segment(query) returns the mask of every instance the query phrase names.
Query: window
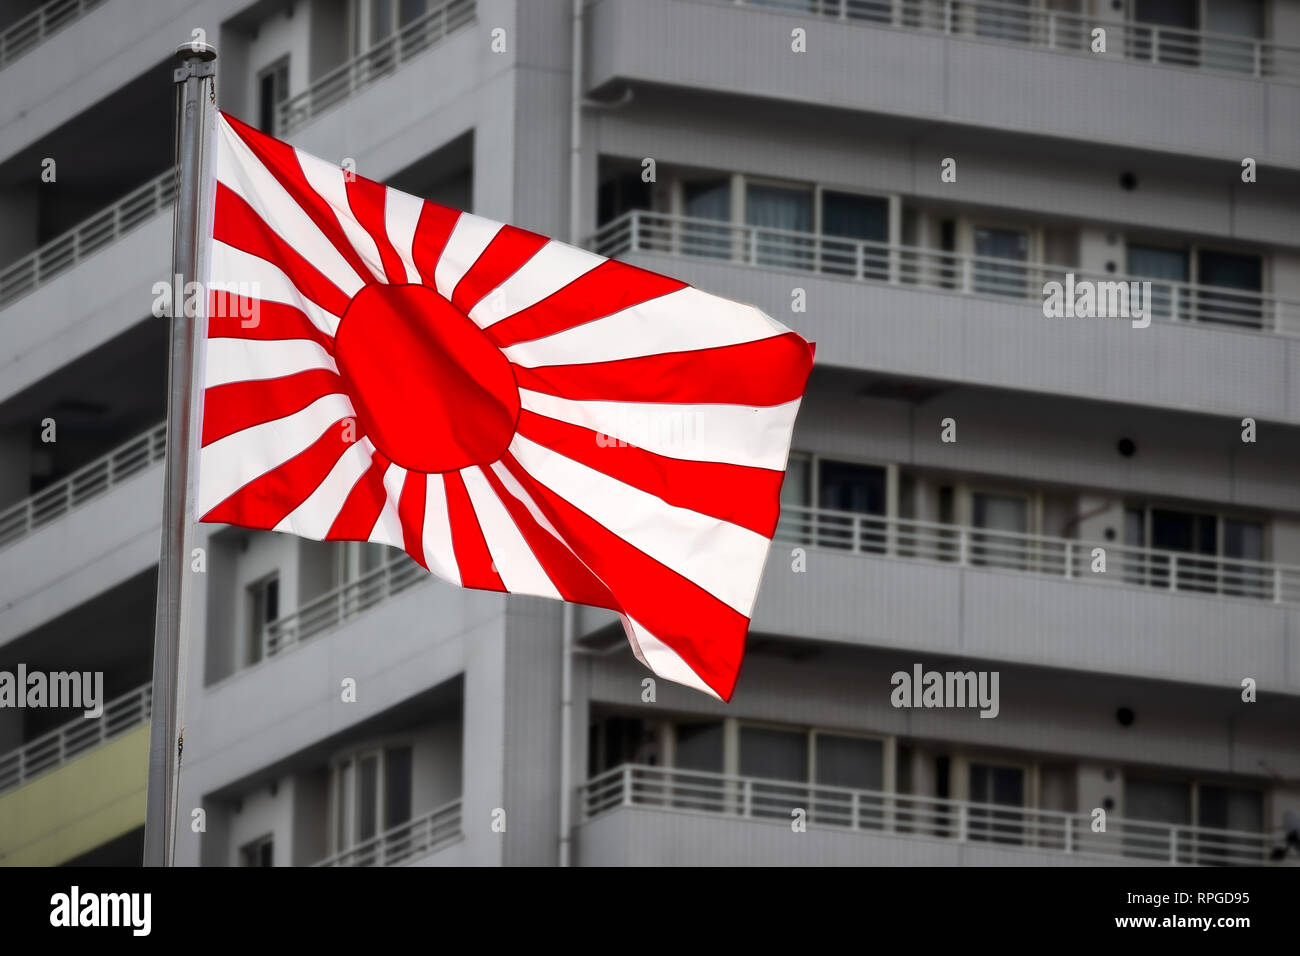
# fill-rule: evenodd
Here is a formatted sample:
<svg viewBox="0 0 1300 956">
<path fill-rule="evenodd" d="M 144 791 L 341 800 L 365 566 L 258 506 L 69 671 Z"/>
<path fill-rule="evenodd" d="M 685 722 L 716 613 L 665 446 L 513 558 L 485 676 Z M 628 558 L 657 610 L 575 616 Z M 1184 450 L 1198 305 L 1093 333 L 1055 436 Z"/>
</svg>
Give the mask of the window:
<svg viewBox="0 0 1300 956">
<path fill-rule="evenodd" d="M 880 740 L 818 732 L 814 732 L 814 782 L 822 786 L 876 792 L 883 790 L 884 748 Z M 857 825 L 862 827 L 881 828 L 884 824 L 884 801 L 877 797 L 859 796 L 855 822 L 853 796 L 836 790 L 816 789 L 810 809 L 810 821 L 832 825 Z"/>
<path fill-rule="evenodd" d="M 976 492 L 972 496 L 972 515 L 974 527 L 1000 533 L 971 535 L 971 564 L 1025 570 L 1027 551 L 1023 544 L 1011 535 L 1022 535 L 1028 532 L 1028 500 L 1023 497 Z"/>
<path fill-rule="evenodd" d="M 720 775 L 724 768 L 724 730 L 722 721 L 678 723 L 675 727 L 675 766 L 680 769 Z M 719 811 L 725 808 L 725 791 L 715 778 L 689 775 L 676 778 L 682 785 L 671 800 L 674 806 L 692 809 Z"/>
<path fill-rule="evenodd" d="M 808 735 L 806 731 L 791 731 L 759 727 L 745 726 L 740 729 L 740 772 L 742 776 L 760 779 L 750 785 L 748 813 L 754 816 L 789 818 L 793 807 L 808 807 L 808 790 L 806 786 L 791 786 L 767 781 L 790 781 L 802 784 L 808 780 Z"/>
<path fill-rule="evenodd" d="M 1262 312 L 1260 294 L 1262 287 L 1262 261 L 1260 256 L 1199 250 L 1197 258 L 1199 285 L 1217 288 L 1198 290 L 1196 306 L 1199 320 L 1206 322 L 1212 322 L 1257 329 L 1262 326 Z M 1222 289 L 1242 290 L 1241 293 L 1226 292 Z"/>
<path fill-rule="evenodd" d="M 884 517 L 886 509 L 886 470 L 882 467 L 823 459 L 818 462 L 818 505 L 823 509 Z M 883 520 L 856 519 L 850 515 L 819 515 L 816 544 L 825 547 L 839 547 L 882 553 L 886 545 L 885 524 Z"/>
<path fill-rule="evenodd" d="M 731 216 L 731 185 L 728 176 L 688 182 L 683 185 L 684 209 L 685 215 L 692 219 L 714 220 L 723 223 L 729 223 Z M 730 225 L 710 226 L 693 223 L 688 228 L 682 239 L 682 252 L 687 255 L 715 258 L 731 258 Z"/>
<path fill-rule="evenodd" d="M 333 832 L 336 852 L 351 849 L 374 839 L 384 832 L 409 821 L 411 817 L 413 789 L 413 752 L 411 746 L 406 744 L 360 751 L 335 761 L 333 768 L 334 820 Z M 377 850 L 366 850 L 358 865 L 365 865 L 366 855 Z"/>
<path fill-rule="evenodd" d="M 1176 285 L 1188 281 L 1188 253 L 1184 250 L 1134 244 L 1128 244 L 1126 250 L 1128 273 L 1138 278 L 1152 280 L 1151 293 L 1151 308 L 1153 316 L 1165 318 L 1174 317 L 1181 319 L 1187 318 L 1189 304 L 1186 300 L 1186 293 Z"/>
<path fill-rule="evenodd" d="M 975 32 L 978 36 L 1013 42 L 1026 43 L 1031 41 L 1031 20 L 1027 9 L 1030 5 L 1029 0 L 1005 0 L 1000 4 L 986 6 L 982 4 L 975 7 Z M 1026 12 L 1022 13 L 1016 7 L 1026 8 Z"/>
<path fill-rule="evenodd" d="M 273 835 L 268 834 L 241 847 L 240 852 L 240 866 L 247 867 L 274 867 Z"/>
<path fill-rule="evenodd" d="M 1273 596 L 1271 576 L 1261 564 L 1265 559 L 1265 526 L 1261 521 L 1174 509 L 1134 505 L 1125 509 L 1125 542 L 1132 546 L 1178 553 L 1176 561 L 1167 554 L 1133 554 L 1124 560 L 1126 581 L 1154 586 L 1265 598 Z"/>
<path fill-rule="evenodd" d="M 278 118 L 280 107 L 288 98 L 289 76 L 289 61 L 287 56 L 258 74 L 258 129 L 270 135 L 278 135 L 280 131 Z"/>
<path fill-rule="evenodd" d="M 888 250 L 862 243 L 888 243 L 889 202 L 882 198 L 830 191 L 821 193 L 822 217 L 821 233 L 828 237 L 841 237 L 850 241 L 822 240 L 822 270 L 834 274 L 860 275 L 865 278 L 884 280 L 889 278 Z"/>
<path fill-rule="evenodd" d="M 248 587 L 249 621 L 244 666 L 250 666 L 261 661 L 265 654 L 273 654 L 278 648 L 277 637 L 268 626 L 279 619 L 279 582 L 277 574 L 256 582 Z"/>
<path fill-rule="evenodd" d="M 999 807 L 1024 807 L 1025 771 L 1020 767 L 973 763 L 969 767 L 969 790 L 971 802 Z M 1008 843 L 1021 843 L 1023 839 L 1023 813 L 986 807 L 971 807 L 968 818 L 969 838 L 973 841 Z"/>
<path fill-rule="evenodd" d="M 747 261 L 763 265 L 782 268 L 807 269 L 811 267 L 813 243 L 809 236 L 813 226 L 813 190 L 808 187 L 793 187 L 750 183 L 746 186 L 745 209 L 746 224 L 756 229 L 750 238 L 751 246 L 746 251 Z"/>
<path fill-rule="evenodd" d="M 1028 235 L 1025 231 L 996 228 L 977 227 L 974 231 L 974 240 L 976 261 L 974 265 L 974 291 L 983 294 L 1001 296 L 1024 297 L 1027 293 L 1026 271 L 1025 267 L 986 261 L 990 258 L 1024 262 L 1028 257 Z"/>
<path fill-rule="evenodd" d="M 1195 819 L 1196 826 L 1234 832 L 1221 834 L 1185 833 L 1178 842 L 1178 859 L 1180 863 L 1207 864 L 1258 862 L 1260 857 L 1259 844 L 1248 835 L 1263 832 L 1263 792 L 1253 788 L 1222 784 L 1144 777 L 1140 775 L 1126 775 L 1124 785 L 1124 818 L 1133 822 L 1126 830 L 1126 851 L 1133 856 L 1168 859 L 1171 848 L 1166 830 L 1140 826 L 1139 821 L 1186 826 Z"/>
<path fill-rule="evenodd" d="M 1134 18 L 1140 23 L 1156 27 L 1134 27 L 1131 32 L 1129 55 L 1170 65 L 1197 66 L 1200 60 L 1199 40 L 1195 33 L 1199 29 L 1200 13 L 1200 0 L 1135 0 Z"/>
</svg>

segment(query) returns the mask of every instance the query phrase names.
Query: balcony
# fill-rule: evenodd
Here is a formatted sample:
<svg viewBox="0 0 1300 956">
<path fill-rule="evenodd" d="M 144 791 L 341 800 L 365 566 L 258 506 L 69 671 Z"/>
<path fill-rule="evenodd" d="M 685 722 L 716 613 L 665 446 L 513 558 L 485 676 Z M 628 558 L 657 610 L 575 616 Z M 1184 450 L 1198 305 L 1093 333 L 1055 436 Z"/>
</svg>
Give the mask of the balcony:
<svg viewBox="0 0 1300 956">
<path fill-rule="evenodd" d="M 392 75 L 406 62 L 422 53 L 454 31 L 473 22 L 476 14 L 476 0 L 452 0 L 428 12 L 358 56 L 323 75 L 306 90 L 291 97 L 278 106 L 276 134 L 282 138 L 300 128 L 320 113 L 349 98 L 362 89 L 377 81 Z"/>
<path fill-rule="evenodd" d="M 1092 813 L 1075 813 L 646 766 L 624 765 L 591 779 L 579 788 L 578 858 L 583 865 L 644 865 L 671 862 L 688 865 L 855 865 L 878 864 L 901 865 L 1260 865 L 1268 862 L 1275 848 L 1283 846 L 1283 834 L 1245 832 L 1108 817 L 1105 832 L 1092 832 Z M 807 833 L 794 836 L 790 828 L 795 808 L 806 812 Z"/>
<path fill-rule="evenodd" d="M 164 458 L 166 450 L 166 424 L 161 423 L 135 437 L 62 479 L 0 512 L 0 548 L 6 547 L 138 474 Z"/>
<path fill-rule="evenodd" d="M 753 632 L 816 641 L 1131 677 L 1235 688 L 1246 675 L 1277 693 L 1300 694 L 1300 569 L 1291 566 L 1048 537 L 864 515 L 785 508 L 750 626 Z M 806 573 L 792 573 L 790 546 L 806 547 Z M 1106 573 L 1091 571 L 1095 546 L 1105 548 Z"/>
<path fill-rule="evenodd" d="M 0 758 L 0 821 L 0 865 L 56 865 L 83 854 L 141 826 L 144 822 L 151 688 L 147 684 L 107 704 L 99 720 L 80 717 Z"/>
<path fill-rule="evenodd" d="M 1190 30 L 1131 20 L 1103 20 L 1067 12 L 982 0 L 718 0 L 739 5 L 861 24 L 975 39 L 986 42 L 1039 48 L 1062 54 L 1091 56 L 1092 29 L 1104 26 L 1107 36 L 1107 54 L 1138 62 L 1300 82 L 1300 47 L 1240 36 Z"/>
<path fill-rule="evenodd" d="M 1300 106 L 1300 51 L 1267 41 L 1174 30 L 1149 24 L 1095 21 L 1009 4 L 941 0 L 772 2 L 717 0 L 598 0 L 592 5 L 587 88 L 600 97 L 629 84 L 661 87 L 889 117 L 918 130 L 931 123 L 1032 136 L 1103 142 L 1116 149 L 1149 150 L 1237 163 L 1248 154 L 1262 165 L 1293 166 L 1300 162 L 1300 130 L 1292 120 Z M 1095 26 L 1107 29 L 1107 53 L 1094 55 L 1081 42 Z M 791 30 L 806 30 L 807 54 L 791 53 Z"/>
<path fill-rule="evenodd" d="M 796 317 L 796 325 L 818 343 L 820 361 L 890 374 L 1154 405 L 1168 408 L 1300 422 L 1300 387 L 1285 384 L 1300 374 L 1300 302 L 1260 292 L 1118 274 L 1097 274 L 1069 266 L 1001 259 L 915 247 L 637 211 L 629 212 L 603 226 L 587 243 L 597 252 L 675 275 L 705 289 L 765 307 L 772 315 L 788 314 L 792 276 L 818 307 Z M 1064 282 L 1068 274 L 1097 283 L 1150 282 L 1150 328 L 1133 328 L 1133 319 L 1048 318 L 1043 315 L 1044 282 Z M 1241 375 L 1186 376 L 1186 368 L 1227 368 L 1241 369 Z"/>
<path fill-rule="evenodd" d="M 126 732 L 149 723 L 151 710 L 151 684 L 145 684 L 105 704 L 103 714 L 97 719 L 77 718 L 58 728 L 32 740 L 15 750 L 0 756 L 0 793 L 26 784 L 39 775 L 56 770 L 87 751 L 97 748 Z"/>
<path fill-rule="evenodd" d="M 834 550 L 1043 575 L 1080 583 L 1119 584 L 1160 591 L 1247 599 L 1300 606 L 1300 566 L 1087 541 L 785 505 L 775 537 L 776 542 Z M 1105 553 L 1105 573 L 1092 572 L 1094 548 Z"/>
<path fill-rule="evenodd" d="M 73 229 L 49 241 L 22 258 L 0 270 L 0 309 L 29 294 L 161 213 L 170 210 L 174 204 L 176 185 L 176 169 L 172 168 L 139 187 L 105 209 L 88 218 Z"/>
<path fill-rule="evenodd" d="M 16 638 L 158 563 L 160 501 L 165 443 L 164 426 L 158 425 L 40 492 L 0 513 L 0 632 L 0 645 Z"/>
<path fill-rule="evenodd" d="M 375 837 L 317 863 L 316 867 L 374 867 L 410 865 L 420 865 L 429 861 L 424 859 L 462 840 L 461 800 L 457 799 L 419 817 L 394 827 Z"/>
<path fill-rule="evenodd" d="M 268 623 L 262 636 L 262 659 L 269 658 L 296 647 L 315 635 L 334 629 L 381 603 L 415 585 L 430 582 L 431 574 L 402 552 L 393 550 L 381 566 L 353 581 L 337 587 L 306 603 L 295 612 Z"/>
<path fill-rule="evenodd" d="M 51 0 L 6 28 L 0 34 L 0 69 L 3 69 L 16 59 L 38 46 L 53 34 L 79 19 L 90 10 L 106 0 Z"/>
</svg>

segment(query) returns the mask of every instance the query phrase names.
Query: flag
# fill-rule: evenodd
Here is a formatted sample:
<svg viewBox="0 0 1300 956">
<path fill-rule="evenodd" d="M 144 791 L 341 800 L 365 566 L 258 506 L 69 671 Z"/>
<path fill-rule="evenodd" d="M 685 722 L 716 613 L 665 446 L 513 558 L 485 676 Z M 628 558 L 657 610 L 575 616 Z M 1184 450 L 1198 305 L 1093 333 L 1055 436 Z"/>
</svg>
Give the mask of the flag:
<svg viewBox="0 0 1300 956">
<path fill-rule="evenodd" d="M 196 518 L 289 533 L 312 539 L 371 541 L 401 548 L 424 568 L 457 586 L 562 599 L 618 612 L 636 658 L 660 676 L 730 700 L 763 567 L 775 528 L 794 421 L 812 364 L 812 345 L 754 307 L 710 295 L 678 281 L 516 228 L 425 201 L 353 174 L 218 114 Z"/>
</svg>

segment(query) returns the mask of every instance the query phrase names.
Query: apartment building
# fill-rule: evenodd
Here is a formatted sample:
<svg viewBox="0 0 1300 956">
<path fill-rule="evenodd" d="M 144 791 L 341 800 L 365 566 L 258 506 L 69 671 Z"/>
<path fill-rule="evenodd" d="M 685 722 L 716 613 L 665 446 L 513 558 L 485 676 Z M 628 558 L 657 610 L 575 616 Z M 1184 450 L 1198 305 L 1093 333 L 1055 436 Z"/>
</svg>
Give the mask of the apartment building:
<svg viewBox="0 0 1300 956">
<path fill-rule="evenodd" d="M 179 862 L 215 866 L 541 864 L 572 864 L 1282 865 L 1287 814 L 1300 812 L 1300 133 L 1300 0 L 591 0 L 583 5 L 576 63 L 572 0 L 16 0 L 0 8 L 0 671 L 103 671 L 107 705 L 99 720 L 61 709 L 0 709 L 0 864 L 132 863 L 141 853 L 164 444 L 166 323 L 151 316 L 154 283 L 167 279 L 173 207 L 171 50 L 194 35 L 217 45 L 219 106 L 305 150 L 432 200 L 564 239 L 760 307 L 818 344 L 738 691 L 729 705 L 658 680 L 636 663 L 612 613 L 577 609 L 569 739 L 562 747 L 563 625 L 560 603 L 451 588 L 391 549 L 204 525 L 186 678 Z M 998 673 L 999 711 L 893 706 L 894 674 L 923 670 Z M 1044 285 L 1073 281 L 1149 283 L 1148 321 L 1044 315 Z M 561 794 L 572 795 L 569 832 L 561 827 Z"/>
</svg>

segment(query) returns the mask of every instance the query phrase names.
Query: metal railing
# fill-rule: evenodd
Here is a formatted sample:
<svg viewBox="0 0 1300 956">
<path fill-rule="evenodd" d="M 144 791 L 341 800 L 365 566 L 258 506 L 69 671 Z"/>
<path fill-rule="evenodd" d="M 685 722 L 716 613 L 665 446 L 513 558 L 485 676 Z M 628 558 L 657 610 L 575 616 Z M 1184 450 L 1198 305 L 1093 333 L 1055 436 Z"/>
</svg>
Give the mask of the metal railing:
<svg viewBox="0 0 1300 956">
<path fill-rule="evenodd" d="M 774 540 L 783 543 L 899 558 L 937 561 L 968 567 L 994 568 L 1040 574 L 1067 579 L 1117 583 L 1181 593 L 1211 594 L 1300 605 L 1300 567 L 1243 559 L 1055 537 L 823 509 L 784 505 Z M 1095 571 L 1094 548 L 1103 550 L 1105 571 Z"/>
<path fill-rule="evenodd" d="M 41 246 L 22 258 L 0 270 L 0 308 L 34 291 L 48 281 L 162 212 L 170 210 L 174 202 L 176 187 L 176 170 L 172 167 L 67 232 Z"/>
<path fill-rule="evenodd" d="M 381 566 L 352 581 L 338 587 L 305 604 L 299 610 L 265 624 L 262 635 L 262 659 L 273 656 L 322 632 L 333 628 L 414 585 L 430 579 L 432 575 L 403 552 L 394 550 Z"/>
<path fill-rule="evenodd" d="M 824 17 L 849 22 L 952 35 L 1092 56 L 1093 29 L 1105 29 L 1106 55 L 1162 65 L 1201 69 L 1256 77 L 1300 81 L 1300 48 L 1250 37 L 1181 28 L 1129 20 L 1106 20 L 1027 5 L 995 3 L 984 0 L 713 0 L 729 4 Z"/>
<path fill-rule="evenodd" d="M 391 75 L 405 62 L 424 52 L 451 32 L 473 21 L 476 13 L 475 0 L 450 0 L 426 13 L 356 57 L 323 75 L 308 88 L 278 104 L 276 134 L 281 137 L 299 128 L 321 112 L 351 96 L 365 86 Z"/>
<path fill-rule="evenodd" d="M 1006 846 L 1060 853 L 1154 860 L 1176 865 L 1256 865 L 1268 862 L 1273 849 L 1283 845 L 1283 834 L 1239 831 L 1108 817 L 1105 832 L 1093 832 L 1091 813 L 1075 813 L 815 784 L 626 764 L 594 777 L 579 787 L 579 807 L 585 821 L 624 806 L 774 821 L 788 827 L 795 809 L 805 810 L 808 826 L 833 830 L 878 832 L 898 836 Z"/>
<path fill-rule="evenodd" d="M 459 798 L 426 814 L 394 827 L 374 837 L 316 863 L 316 867 L 350 867 L 395 866 L 435 851 L 461 839 L 461 801 Z"/>
<path fill-rule="evenodd" d="M 42 43 L 56 32 L 76 21 L 106 0 L 51 0 L 4 29 L 0 34 L 0 70 Z"/>
<path fill-rule="evenodd" d="M 0 792 L 20 786 L 39 775 L 58 768 L 79 755 L 100 746 L 109 740 L 149 722 L 151 710 L 151 683 L 147 683 L 105 704 L 102 715 L 98 718 L 87 718 L 82 715 L 4 755 L 0 755 Z"/>
<path fill-rule="evenodd" d="M 166 442 L 166 423 L 160 423 L 40 491 L 0 512 L 0 547 L 4 547 L 62 516 L 87 501 L 93 499 L 164 458 Z"/>
<path fill-rule="evenodd" d="M 1131 313 L 1137 301 L 1130 301 L 1128 283 L 1150 283 L 1149 301 L 1142 297 L 1141 306 L 1152 321 L 1187 322 L 1290 335 L 1300 335 L 1300 301 L 1281 298 L 1256 291 L 1137 276 L 1090 272 L 1075 267 L 974 255 L 895 244 L 700 219 L 636 210 L 628 212 L 600 228 L 588 243 L 599 254 L 614 257 L 635 253 L 664 254 L 721 261 L 755 267 L 809 272 L 833 277 L 1032 302 L 1042 310 L 1046 282 L 1066 283 L 1066 275 L 1097 284 L 1099 309 L 1103 299 L 1110 310 Z"/>
</svg>

